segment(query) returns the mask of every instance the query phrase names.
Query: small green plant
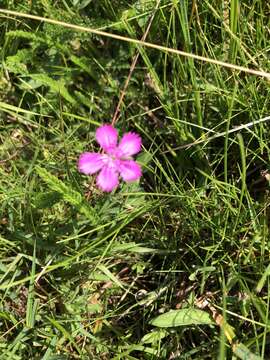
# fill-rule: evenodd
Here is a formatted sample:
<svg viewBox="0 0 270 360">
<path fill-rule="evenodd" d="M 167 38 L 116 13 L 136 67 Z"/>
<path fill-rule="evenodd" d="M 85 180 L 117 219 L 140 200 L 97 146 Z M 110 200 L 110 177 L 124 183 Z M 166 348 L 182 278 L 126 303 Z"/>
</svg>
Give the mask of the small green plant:
<svg viewBox="0 0 270 360">
<path fill-rule="evenodd" d="M 269 185 L 269 72 L 269 5 L 264 1 L 219 1 L 176 0 L 146 1 L 110 0 L 20 1 L 2 0 L 0 12 L 0 241 L 1 246 L 0 269 L 0 358 L 7 359 L 216 359 L 269 359 Z M 118 144 L 116 130 L 123 135 Z M 104 151 L 99 153 L 95 138 Z"/>
</svg>

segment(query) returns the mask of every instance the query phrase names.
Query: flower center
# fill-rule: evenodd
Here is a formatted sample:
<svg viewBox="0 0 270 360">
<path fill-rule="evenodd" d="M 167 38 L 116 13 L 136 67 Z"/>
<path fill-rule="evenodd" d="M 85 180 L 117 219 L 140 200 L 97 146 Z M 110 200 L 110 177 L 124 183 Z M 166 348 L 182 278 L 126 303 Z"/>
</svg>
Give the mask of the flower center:
<svg viewBox="0 0 270 360">
<path fill-rule="evenodd" d="M 120 160 L 117 156 L 116 154 L 104 154 L 103 156 L 103 160 L 104 164 L 110 168 L 117 169 L 119 168 L 120 164 Z"/>
</svg>

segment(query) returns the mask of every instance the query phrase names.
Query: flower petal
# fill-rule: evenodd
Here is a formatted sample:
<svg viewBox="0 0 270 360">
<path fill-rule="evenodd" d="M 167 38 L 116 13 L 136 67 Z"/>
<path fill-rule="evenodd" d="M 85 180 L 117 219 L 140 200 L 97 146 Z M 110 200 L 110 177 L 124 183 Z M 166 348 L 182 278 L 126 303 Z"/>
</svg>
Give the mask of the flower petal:
<svg viewBox="0 0 270 360">
<path fill-rule="evenodd" d="M 118 149 L 120 153 L 119 155 L 122 156 L 131 156 L 137 153 L 141 150 L 141 142 L 142 144 L 141 138 L 138 134 L 130 132 L 125 134 L 124 135 L 119 144 Z"/>
<path fill-rule="evenodd" d="M 118 133 L 116 129 L 113 126 L 109 125 L 103 125 L 96 130 L 96 139 L 99 144 L 105 151 L 110 152 L 110 150 L 116 148 L 117 144 Z"/>
<path fill-rule="evenodd" d="M 97 184 L 100 189 L 105 192 L 110 192 L 115 189 L 118 185 L 118 173 L 116 169 L 112 167 L 108 166 L 104 166 L 99 174 L 97 178 Z"/>
<path fill-rule="evenodd" d="M 78 170 L 83 173 L 88 175 L 89 174 L 93 174 L 100 170 L 104 165 L 103 160 L 103 155 L 96 153 L 85 152 L 80 155 L 78 162 Z"/>
<path fill-rule="evenodd" d="M 142 173 L 141 168 L 139 164 L 132 160 L 122 160 L 119 167 L 120 174 L 124 181 L 128 182 L 137 180 L 141 177 Z"/>
</svg>

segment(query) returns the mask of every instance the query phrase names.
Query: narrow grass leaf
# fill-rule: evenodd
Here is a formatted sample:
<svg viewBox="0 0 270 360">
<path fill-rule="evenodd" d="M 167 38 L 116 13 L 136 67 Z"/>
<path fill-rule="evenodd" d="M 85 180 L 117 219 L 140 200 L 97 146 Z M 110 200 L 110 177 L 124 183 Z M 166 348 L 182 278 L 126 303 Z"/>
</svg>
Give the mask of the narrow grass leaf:
<svg viewBox="0 0 270 360">
<path fill-rule="evenodd" d="M 35 323 L 35 319 L 36 313 L 38 306 L 38 301 L 35 297 L 34 284 L 36 272 L 36 240 L 34 244 L 34 245 L 32 261 L 31 274 L 30 284 L 29 284 L 27 301 L 26 314 L 26 326 L 29 328 L 33 328 Z"/>
<path fill-rule="evenodd" d="M 41 360 L 52 360 L 52 359 L 51 355 L 54 349 L 57 342 L 57 338 L 55 335 L 51 340 L 49 345 L 44 355 Z"/>
<path fill-rule="evenodd" d="M 264 273 L 258 283 L 256 288 L 256 292 L 261 292 L 261 291 L 264 286 L 268 276 L 270 275 L 270 264 L 269 264 L 266 269 Z"/>
<path fill-rule="evenodd" d="M 78 352 L 80 355 L 81 353 L 80 349 L 76 343 L 75 344 L 74 338 L 71 333 L 68 332 L 59 322 L 54 319 L 47 317 L 47 318 L 52 325 L 58 330 L 59 330 L 66 339 L 70 341 L 70 342 Z"/>
<path fill-rule="evenodd" d="M 136 242 L 132 242 L 130 243 L 121 244 L 117 244 L 113 247 L 112 251 L 115 252 L 124 252 L 141 253 L 155 253 L 159 251 L 157 249 L 145 247 L 135 243 Z"/>
<path fill-rule="evenodd" d="M 104 273 L 111 281 L 119 287 L 123 289 L 125 289 L 123 285 L 115 275 L 113 274 L 112 273 L 105 265 L 101 264 L 99 266 L 98 264 L 98 269 Z"/>
<path fill-rule="evenodd" d="M 240 343 L 233 345 L 233 351 L 234 353 L 239 359 L 244 360 L 263 360 L 261 357 L 251 352 L 250 351 L 244 344 Z"/>
</svg>

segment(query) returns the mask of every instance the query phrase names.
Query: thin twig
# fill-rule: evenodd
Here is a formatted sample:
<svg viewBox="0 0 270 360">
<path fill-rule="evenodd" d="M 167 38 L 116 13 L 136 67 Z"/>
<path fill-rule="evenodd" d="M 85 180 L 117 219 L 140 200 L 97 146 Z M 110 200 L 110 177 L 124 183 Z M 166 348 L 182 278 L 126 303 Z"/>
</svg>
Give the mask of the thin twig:
<svg viewBox="0 0 270 360">
<path fill-rule="evenodd" d="M 39 21 L 43 21 L 49 23 L 62 26 L 79 31 L 86 32 L 106 37 L 139 45 L 169 53 L 182 56 L 204 62 L 210 63 L 237 71 L 244 72 L 254 75 L 266 78 L 270 80 L 270 74 L 269 72 L 252 69 L 230 63 L 206 57 L 191 53 L 186 52 L 176 49 L 170 48 L 156 44 L 143 41 L 115 34 L 110 33 L 103 31 L 91 28 L 68 23 L 48 18 L 46 18 L 30 14 L 23 13 L 4 9 L 0 9 L 0 13 L 17 16 Z"/>
<path fill-rule="evenodd" d="M 113 127 L 117 121 L 119 117 L 120 109 L 129 83 L 133 72 L 136 66 L 140 53 L 138 50 L 134 57 L 131 64 L 129 73 L 120 96 L 116 109 L 113 116 L 112 123 L 111 121 Z M 156 4 L 155 8 L 150 19 L 147 27 L 141 39 L 142 42 L 144 42 L 149 32 L 155 15 L 158 8 L 160 4 L 160 0 L 158 0 Z"/>
</svg>

